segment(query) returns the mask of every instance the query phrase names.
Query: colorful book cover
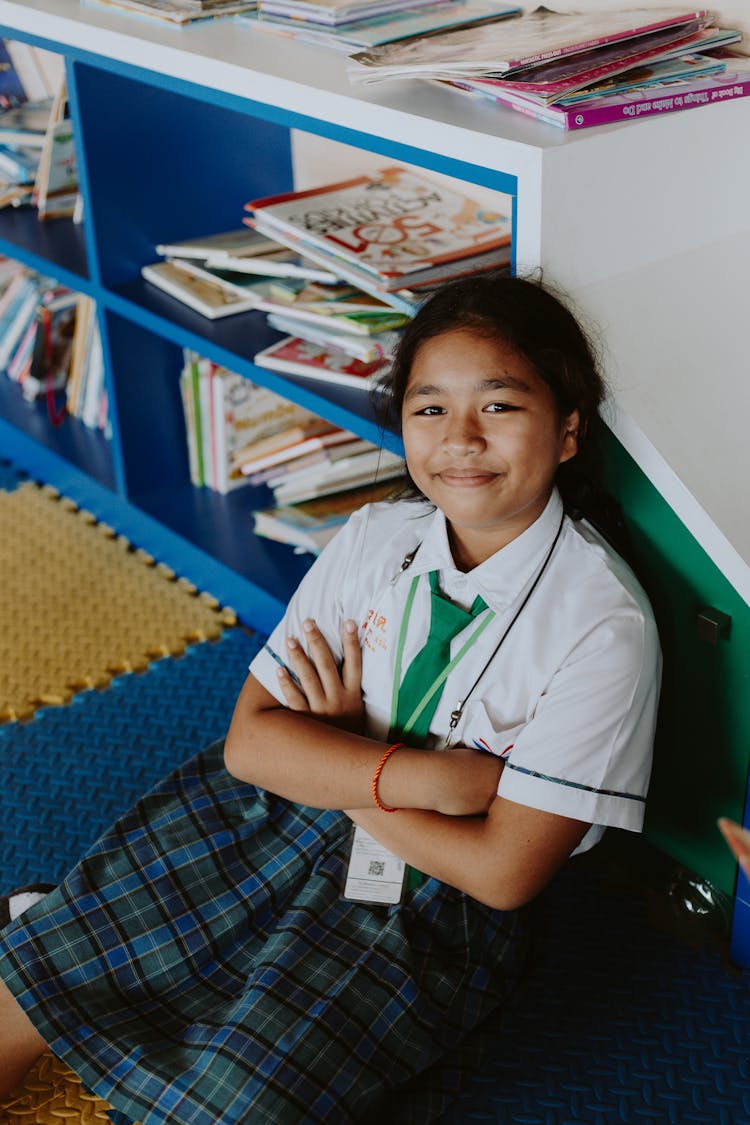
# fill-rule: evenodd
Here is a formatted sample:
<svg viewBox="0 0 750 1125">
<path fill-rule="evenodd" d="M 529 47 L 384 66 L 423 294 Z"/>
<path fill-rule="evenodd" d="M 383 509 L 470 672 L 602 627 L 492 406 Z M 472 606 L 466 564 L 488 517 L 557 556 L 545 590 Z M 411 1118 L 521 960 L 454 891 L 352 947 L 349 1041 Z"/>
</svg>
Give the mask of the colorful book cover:
<svg viewBox="0 0 750 1125">
<path fill-rule="evenodd" d="M 392 43 L 353 55 L 348 72 L 352 82 L 370 82 L 407 77 L 451 78 L 472 75 L 498 75 L 547 61 L 625 40 L 647 35 L 700 20 L 715 22 L 713 14 L 705 9 L 680 12 L 670 8 L 577 14 L 557 13 L 543 8 L 511 20 L 402 42 Z"/>
<path fill-rule="evenodd" d="M 387 14 L 326 27 L 277 14 L 271 19 L 266 12 L 236 18 L 262 30 L 288 32 L 295 38 L 349 52 L 373 47 L 386 43 L 451 29 L 490 22 L 518 14 L 521 8 L 491 0 L 444 0 L 440 3 L 416 6 L 411 5 Z"/>
<path fill-rule="evenodd" d="M 390 368 L 389 360 L 382 358 L 364 362 L 339 351 L 333 351 L 313 342 L 299 338 L 288 337 L 256 354 L 254 361 L 256 365 L 280 372 L 304 376 L 342 385 L 364 388 L 369 388 L 379 375 L 384 376 Z"/>
<path fill-rule="evenodd" d="M 633 50 L 631 45 L 619 46 L 595 52 L 593 56 L 581 55 L 527 71 L 517 72 L 505 79 L 481 79 L 491 87 L 496 86 L 551 104 L 583 88 L 619 75 L 635 67 L 639 68 L 682 55 L 687 51 L 702 51 L 736 42 L 741 36 L 735 30 L 713 29 L 701 29 L 675 40 L 657 35 Z"/>
<path fill-rule="evenodd" d="M 511 237 L 511 216 L 485 208 L 471 198 L 401 166 L 389 166 L 373 174 L 304 191 L 281 194 L 252 201 L 246 205 L 265 231 L 291 232 L 310 246 L 316 246 L 378 279 L 400 281 L 407 287 L 410 274 L 465 257 L 486 254 L 509 245 Z"/>
<path fill-rule="evenodd" d="M 541 106 L 532 102 L 506 101 L 503 95 L 495 95 L 494 100 L 547 123 L 570 130 L 628 121 L 750 96 L 750 57 L 736 56 L 722 72 L 694 78 L 656 83 L 643 87 L 587 100 L 579 105 L 565 106 L 561 105 Z"/>
</svg>

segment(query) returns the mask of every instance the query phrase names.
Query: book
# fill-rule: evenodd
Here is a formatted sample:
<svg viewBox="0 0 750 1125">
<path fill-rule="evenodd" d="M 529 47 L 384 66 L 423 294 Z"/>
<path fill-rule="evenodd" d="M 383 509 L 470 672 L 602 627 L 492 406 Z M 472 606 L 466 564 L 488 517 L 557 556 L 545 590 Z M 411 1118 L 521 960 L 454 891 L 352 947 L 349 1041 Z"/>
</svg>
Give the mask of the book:
<svg viewBox="0 0 750 1125">
<path fill-rule="evenodd" d="M 18 40 L 4 40 L 5 48 L 24 92 L 24 100 L 33 101 L 53 96 L 61 78 L 61 71 L 64 64 L 61 56 Z M 57 60 L 57 78 L 53 82 L 50 59 Z"/>
<path fill-rule="evenodd" d="M 316 188 L 257 199 L 246 204 L 258 229 L 284 242 L 302 239 L 308 253 L 319 250 L 337 260 L 342 276 L 347 279 L 347 269 L 355 268 L 358 277 L 365 274 L 385 295 L 409 286 L 411 275 L 424 276 L 427 270 L 434 281 L 450 276 L 457 262 L 508 250 L 511 238 L 511 217 L 483 207 L 466 195 L 396 164 L 370 174 Z"/>
<path fill-rule="evenodd" d="M 310 295 L 310 300 L 305 300 L 305 293 L 299 293 L 294 301 L 282 300 L 270 295 L 258 301 L 257 308 L 268 313 L 284 315 L 301 322 L 333 328 L 343 333 L 367 336 L 402 327 L 409 319 L 404 313 L 397 311 L 375 298 L 363 301 L 361 293 L 354 293 L 347 296 L 326 298 Z"/>
<path fill-rule="evenodd" d="M 387 499 L 394 491 L 393 480 L 358 487 L 294 505 L 278 505 L 253 511 L 255 535 L 291 545 L 302 551 L 307 551 L 318 554 L 353 513 L 367 503 L 372 503 Z"/>
<path fill-rule="evenodd" d="M 386 450 L 376 449 L 323 467 L 322 471 L 309 470 L 298 477 L 285 478 L 273 491 L 275 499 L 280 504 L 300 502 L 367 484 L 402 476 L 406 466 L 401 457 Z"/>
<path fill-rule="evenodd" d="M 665 41 L 658 35 L 648 38 L 648 46 L 642 45 L 634 51 L 627 44 L 575 56 L 528 70 L 514 72 L 506 78 L 497 79 L 487 78 L 474 80 L 486 83 L 491 88 L 497 88 L 548 104 L 561 100 L 584 88 L 622 74 L 634 68 L 648 67 L 661 61 L 670 61 L 690 50 L 706 50 L 736 42 L 740 37 L 739 33 L 730 29 L 709 29 L 696 30 L 686 36 Z"/>
<path fill-rule="evenodd" d="M 222 256 L 226 255 L 248 257 L 278 249 L 277 243 L 244 226 L 240 228 L 203 236 L 157 244 L 155 248 L 156 253 L 163 257 L 205 260 L 212 256 Z"/>
<path fill-rule="evenodd" d="M 254 291 L 248 290 L 242 297 L 236 289 L 230 289 L 217 279 L 199 275 L 181 262 L 163 261 L 141 267 L 141 273 L 144 279 L 177 300 L 209 319 L 215 319 L 244 312 L 258 307 L 258 299 Z"/>
<path fill-rule="evenodd" d="M 363 439 L 353 439 L 348 442 L 313 451 L 309 453 L 250 474 L 245 479 L 252 485 L 268 484 L 272 489 L 283 480 L 325 464 L 348 458 L 355 454 L 368 451 L 375 447 L 371 443 Z"/>
<path fill-rule="evenodd" d="M 351 82 L 361 83 L 413 77 L 448 79 L 472 76 L 499 76 L 537 64 L 673 28 L 677 38 L 682 34 L 681 28 L 696 21 L 716 22 L 708 9 L 681 11 L 670 8 L 574 14 L 556 13 L 543 8 L 516 18 L 485 26 L 461 29 L 416 40 L 392 43 L 353 55 L 347 71 Z"/>
<path fill-rule="evenodd" d="M 544 105 L 519 100 L 507 101 L 504 93 L 487 95 L 500 104 L 506 104 L 537 119 L 567 130 L 578 129 L 636 119 L 694 108 L 750 95 L 750 57 L 735 56 L 720 73 L 690 78 L 651 83 L 646 86 L 603 95 L 598 98 L 590 98 L 578 104 L 566 105 L 562 104 Z M 465 83 L 472 88 L 477 84 Z"/>
<path fill-rule="evenodd" d="M 179 0 L 83 0 L 84 5 L 89 4 L 94 7 L 111 8 L 158 20 L 177 26 L 185 25 L 194 21 L 220 17 L 246 11 L 255 7 L 254 0 L 219 0 L 214 4 L 193 8 L 187 7 Z"/>
<path fill-rule="evenodd" d="M 5 110 L 0 113 L 0 144 L 9 145 L 22 145 L 26 147 L 37 147 L 41 149 L 44 145 L 52 106 L 52 99 L 47 98 L 37 102 L 28 102 L 20 106 Z"/>
<path fill-rule="evenodd" d="M 0 107 L 10 107 L 22 104 L 27 100 L 28 95 L 14 65 L 5 40 L 0 39 Z"/>
<path fill-rule="evenodd" d="M 248 274 L 316 281 L 334 286 L 340 280 L 332 271 L 319 266 L 288 248 L 280 247 L 276 243 L 276 250 L 248 257 L 234 257 L 229 254 L 210 256 L 203 262 L 207 268 L 231 271 L 238 274 Z"/>
<path fill-rule="evenodd" d="M 240 452 L 232 459 L 246 477 L 258 471 L 330 446 L 348 442 L 357 437 L 349 431 L 333 427 L 323 432 L 301 437 L 263 455 L 247 456 Z"/>
<path fill-rule="evenodd" d="M 256 30 L 272 32 L 350 53 L 394 41 L 434 33 L 438 31 L 470 25 L 475 26 L 518 14 L 521 8 L 494 0 L 444 0 L 440 3 L 405 7 L 395 11 L 368 18 L 327 26 L 305 21 L 293 16 L 269 15 L 267 10 L 236 17 L 239 21 Z"/>
<path fill-rule="evenodd" d="M 263 14 L 286 16 L 318 23 L 332 25 L 375 16 L 396 11 L 408 6 L 414 7 L 425 6 L 432 0 L 259 0 L 258 7 Z"/>
<path fill-rule="evenodd" d="M 271 327 L 287 336 L 295 336 L 335 351 L 340 351 L 364 362 L 391 358 L 399 341 L 400 335 L 399 331 L 387 331 L 368 336 L 362 336 L 340 331 L 333 326 L 313 324 L 295 317 L 276 313 L 267 313 L 267 322 Z"/>
<path fill-rule="evenodd" d="M 22 146 L 12 147 L 0 143 L 0 177 L 8 183 L 31 184 L 35 181 L 39 163 L 40 155 L 38 148 Z"/>
<path fill-rule="evenodd" d="M 285 337 L 279 342 L 264 349 L 256 354 L 253 361 L 256 365 L 275 371 L 315 378 L 327 382 L 364 389 L 371 389 L 379 376 L 385 375 L 390 368 L 390 363 L 384 358 L 364 362 L 341 352 L 336 352 L 298 337 Z"/>
</svg>

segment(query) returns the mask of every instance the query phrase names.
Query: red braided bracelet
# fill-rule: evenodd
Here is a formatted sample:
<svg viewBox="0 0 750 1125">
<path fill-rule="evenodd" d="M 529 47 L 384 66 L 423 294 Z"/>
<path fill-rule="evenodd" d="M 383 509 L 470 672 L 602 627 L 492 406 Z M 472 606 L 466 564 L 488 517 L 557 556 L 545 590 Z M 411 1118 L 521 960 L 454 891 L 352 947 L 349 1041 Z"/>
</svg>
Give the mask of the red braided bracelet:
<svg viewBox="0 0 750 1125">
<path fill-rule="evenodd" d="M 382 812 L 391 813 L 399 810 L 398 808 L 385 806 L 380 799 L 378 792 L 378 782 L 383 769 L 390 756 L 398 749 L 403 747 L 404 743 L 399 742 L 389 747 L 384 753 L 375 771 L 372 781 L 372 794 L 375 805 Z"/>
</svg>

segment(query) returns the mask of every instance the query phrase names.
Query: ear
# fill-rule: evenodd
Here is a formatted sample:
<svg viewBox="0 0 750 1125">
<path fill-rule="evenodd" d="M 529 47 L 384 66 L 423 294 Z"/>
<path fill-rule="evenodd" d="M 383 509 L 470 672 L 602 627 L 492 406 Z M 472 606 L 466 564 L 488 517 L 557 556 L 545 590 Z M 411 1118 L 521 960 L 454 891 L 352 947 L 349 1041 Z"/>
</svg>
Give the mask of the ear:
<svg viewBox="0 0 750 1125">
<path fill-rule="evenodd" d="M 580 418 L 579 411 L 576 409 L 563 420 L 561 436 L 561 447 L 559 463 L 561 464 L 573 458 L 576 454 L 578 450 L 578 438 L 580 422 Z"/>
</svg>

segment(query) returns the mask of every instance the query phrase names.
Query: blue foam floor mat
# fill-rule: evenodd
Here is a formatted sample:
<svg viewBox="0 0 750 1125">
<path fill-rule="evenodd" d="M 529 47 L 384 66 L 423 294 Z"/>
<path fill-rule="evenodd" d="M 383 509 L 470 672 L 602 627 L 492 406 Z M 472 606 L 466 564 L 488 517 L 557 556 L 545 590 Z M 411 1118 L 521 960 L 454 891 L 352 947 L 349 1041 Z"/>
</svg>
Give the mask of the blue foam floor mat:
<svg viewBox="0 0 750 1125">
<path fill-rule="evenodd" d="M 67 706 L 42 708 L 29 723 L 0 725 L 0 886 L 11 887 L 33 882 L 56 883 L 99 835 L 140 796 L 184 759 L 225 734 L 250 661 L 265 638 L 238 628 L 225 631 L 218 641 L 191 645 L 181 657 L 154 661 L 146 673 L 118 676 L 107 690 L 81 692 Z"/>
</svg>

